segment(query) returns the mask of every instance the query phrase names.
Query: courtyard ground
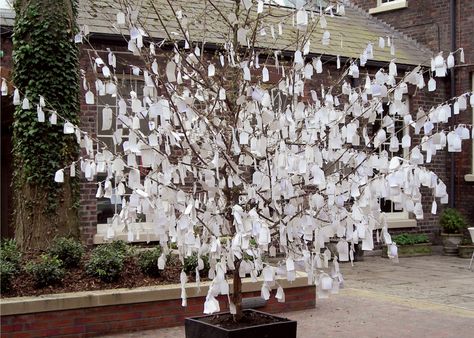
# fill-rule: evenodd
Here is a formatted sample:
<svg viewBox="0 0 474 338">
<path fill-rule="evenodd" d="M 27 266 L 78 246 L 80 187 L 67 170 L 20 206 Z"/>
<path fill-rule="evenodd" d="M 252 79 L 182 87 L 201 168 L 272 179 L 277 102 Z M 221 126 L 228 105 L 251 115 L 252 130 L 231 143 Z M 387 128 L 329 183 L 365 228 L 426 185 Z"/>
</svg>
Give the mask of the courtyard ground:
<svg viewBox="0 0 474 338">
<path fill-rule="evenodd" d="M 391 263 L 386 259 L 374 256 L 366 257 L 364 261 L 354 263 L 354 268 L 349 264 L 340 264 L 345 280 L 344 289 L 327 299 L 317 299 L 316 309 L 286 313 L 280 315 L 298 321 L 298 338 L 333 337 L 378 337 L 382 338 L 419 337 L 441 338 L 448 337 L 469 338 L 474 337 L 474 272 L 468 270 L 469 259 L 436 255 L 423 257 L 401 258 L 398 264 Z M 144 337 L 177 338 L 184 337 L 184 327 L 179 327 L 106 336 L 111 338 L 126 337 Z"/>
</svg>

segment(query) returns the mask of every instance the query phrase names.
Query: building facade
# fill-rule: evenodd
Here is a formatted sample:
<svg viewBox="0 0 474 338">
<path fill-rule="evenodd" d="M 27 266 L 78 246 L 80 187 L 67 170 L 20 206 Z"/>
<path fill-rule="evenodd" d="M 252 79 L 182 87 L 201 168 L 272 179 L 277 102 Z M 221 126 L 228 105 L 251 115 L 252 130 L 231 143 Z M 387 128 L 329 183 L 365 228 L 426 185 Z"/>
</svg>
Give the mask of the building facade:
<svg viewBox="0 0 474 338">
<path fill-rule="evenodd" d="M 474 90 L 474 1 L 468 0 L 350 0 L 360 9 L 428 47 L 435 52 L 446 52 L 464 48 L 465 62 L 455 66 L 453 71 L 445 78 L 444 83 L 446 87 L 444 100 Z M 452 153 L 447 156 L 445 168 L 438 168 L 445 171 L 449 186 L 450 200 L 450 206 L 460 210 L 467 219 L 470 225 L 474 226 L 474 141 L 464 143 L 462 154 Z M 454 117 L 454 123 L 474 124 L 474 112 L 472 107 Z"/>
<path fill-rule="evenodd" d="M 313 79 L 305 88 L 310 96 L 309 91 L 331 83 L 342 74 L 336 65 L 339 56 L 341 63 L 358 58 L 370 41 L 375 45 L 379 37 L 390 38 L 396 46 L 393 56 L 389 48 L 381 49 L 375 48 L 374 58 L 361 68 L 361 73 L 373 75 L 382 67 L 386 67 L 391 59 L 395 58 L 399 67 L 399 73 L 402 74 L 421 64 L 428 67 L 430 58 L 439 50 L 450 51 L 446 27 L 450 26 L 449 20 L 445 18 L 446 9 L 436 7 L 437 1 L 431 1 L 438 14 L 448 21 L 445 28 L 444 23 L 433 16 L 430 20 L 409 13 L 423 13 L 419 7 L 399 7 L 380 1 L 354 1 L 359 8 L 347 6 L 343 17 L 328 18 L 328 29 L 339 33 L 345 38 L 333 38 L 330 48 L 322 45 L 315 40 L 308 58 L 319 57 L 325 62 L 324 71 Z M 91 59 L 91 53 L 105 53 L 109 50 L 133 61 L 133 56 L 124 45 L 123 39 L 111 30 L 108 24 L 112 19 L 92 15 L 87 6 L 87 1 L 82 1 L 79 25 L 87 24 L 91 32 L 89 40 L 92 46 L 82 45 L 81 50 L 80 66 L 91 83 L 95 81 Z M 81 180 L 80 214 L 81 232 L 84 243 L 91 245 L 104 241 L 107 219 L 116 211 L 110 201 L 96 200 L 97 181 Z M 423 202 L 424 216 L 423 220 L 416 220 L 409 214 L 393 208 L 393 202 L 381 201 L 381 209 L 389 214 L 389 227 L 393 233 L 402 232 L 427 233 L 435 243 L 439 240 L 438 216 L 430 214 L 432 198 L 424 193 Z M 471 145 L 465 145 L 463 156 L 455 156 L 455 193 L 454 206 L 459 207 L 474 224 L 474 208 L 468 209 L 474 202 L 474 182 Z M 450 97 L 450 81 L 447 77 L 445 81 L 437 79 L 437 90 L 435 95 L 423 92 L 413 96 L 415 88 L 410 88 L 407 99 L 410 111 L 415 112 L 420 108 L 427 108 L 441 103 Z M 84 97 L 85 91 L 82 95 L 80 128 L 93 136 L 107 138 L 100 130 L 98 115 L 105 103 L 99 100 L 95 106 L 87 105 Z M 456 93 L 468 91 L 469 73 L 472 78 L 472 36 L 470 41 L 459 41 L 459 46 L 465 46 L 466 66 L 457 70 Z M 9 20 L 2 21 L 2 74 L 11 69 L 11 28 L 14 19 L 12 15 Z M 443 152 L 434 157 L 429 167 L 449 186 L 452 160 L 447 152 Z M 2 235 L 13 235 L 6 222 L 11 224 L 11 205 L 2 189 Z M 2 156 L 2 186 L 8 185 L 9 176 L 3 174 L 10 171 L 8 156 Z M 2 130 L 5 129 L 7 138 L 11 122 L 6 111 L 14 107 L 5 105 L 6 109 L 2 109 Z M 139 82 L 131 73 L 124 70 L 123 80 L 126 85 L 140 87 Z M 140 241 L 146 241 L 155 239 L 144 221 Z M 472 111 L 458 116 L 458 122 L 472 123 Z M 401 25 L 398 29 L 390 28 L 390 18 Z M 405 22 L 396 15 L 405 10 L 408 17 Z M 270 82 L 277 70 L 270 68 Z M 458 26 L 466 25 L 470 17 L 466 22 L 461 20 Z M 429 25 L 434 27 L 434 32 L 426 29 Z M 404 26 L 412 24 L 413 31 Z M 126 234 L 121 234 L 119 238 L 126 239 Z M 426 20 L 425 29 L 419 29 Z M 386 11 L 380 10 L 381 6 L 386 6 Z M 114 102 L 105 102 L 113 107 Z M 355 86 L 358 80 L 352 80 Z M 4 143 L 2 133 L 2 148 Z M 210 48 L 209 53 L 215 52 Z M 161 38 L 157 32 L 157 39 Z"/>
</svg>

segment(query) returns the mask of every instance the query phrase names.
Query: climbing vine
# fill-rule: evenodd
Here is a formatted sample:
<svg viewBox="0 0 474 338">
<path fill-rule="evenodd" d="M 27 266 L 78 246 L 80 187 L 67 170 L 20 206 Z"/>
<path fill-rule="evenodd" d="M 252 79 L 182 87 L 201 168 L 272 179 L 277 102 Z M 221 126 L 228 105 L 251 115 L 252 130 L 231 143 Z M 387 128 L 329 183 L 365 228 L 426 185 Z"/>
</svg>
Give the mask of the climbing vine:
<svg viewBox="0 0 474 338">
<path fill-rule="evenodd" d="M 30 108 L 26 109 L 21 103 L 17 106 L 14 114 L 13 135 L 14 171 L 14 183 L 16 198 L 16 214 L 18 209 L 27 210 L 30 215 L 20 216 L 34 218 L 31 214 L 41 212 L 53 218 L 61 206 L 62 200 L 66 198 L 72 199 L 71 205 L 77 207 L 79 195 L 77 179 L 70 179 L 68 190 L 69 197 L 65 197 L 64 187 L 54 182 L 54 171 L 78 157 L 78 146 L 74 135 L 64 135 L 62 123 L 56 124 L 49 119 L 52 111 L 56 111 L 72 123 L 77 124 L 80 107 L 79 98 L 79 49 L 72 39 L 76 30 L 77 0 L 20 0 L 15 2 L 16 17 L 13 38 L 14 49 L 13 54 L 14 70 L 13 77 L 14 85 L 22 95 L 21 99 L 27 98 Z M 47 201 L 36 201 L 20 195 L 25 193 L 25 187 L 35 187 L 45 194 Z M 40 102 L 40 95 L 45 99 L 45 122 L 38 122 L 37 106 Z M 41 210 L 35 210 L 39 203 L 45 207 Z M 22 208 L 18 208 L 18 203 L 22 204 Z"/>
</svg>

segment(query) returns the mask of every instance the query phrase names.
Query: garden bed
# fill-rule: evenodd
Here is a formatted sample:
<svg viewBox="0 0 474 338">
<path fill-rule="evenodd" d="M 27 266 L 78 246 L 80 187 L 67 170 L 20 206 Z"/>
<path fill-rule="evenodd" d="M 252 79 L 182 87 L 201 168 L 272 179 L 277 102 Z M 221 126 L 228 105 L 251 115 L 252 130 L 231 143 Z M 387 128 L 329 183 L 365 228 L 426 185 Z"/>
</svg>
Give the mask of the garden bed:
<svg viewBox="0 0 474 338">
<path fill-rule="evenodd" d="M 2 271 L 9 273 L 8 283 L 4 283 L 2 272 L 2 298 L 0 302 L 2 337 L 49 337 L 69 335 L 80 336 L 92 336 L 118 332 L 159 328 L 184 324 L 184 318 L 203 314 L 203 306 L 210 282 L 207 278 L 209 266 L 207 257 L 194 254 L 184 259 L 184 265 L 176 254 L 163 255 L 159 247 L 133 247 L 120 240 L 101 245 L 90 251 L 84 251 L 81 245 L 70 239 L 59 239 L 48 250 L 41 252 L 20 252 L 13 240 L 2 242 Z M 285 289 L 285 303 L 279 303 L 273 295 L 267 302 L 248 300 L 243 304 L 257 304 L 266 312 L 280 312 L 313 308 L 315 304 L 315 285 L 307 286 L 307 276 L 300 273 L 294 282 L 278 281 Z M 260 298 L 262 280 L 254 282 L 247 278 L 243 280 L 242 290 L 244 298 Z M 180 276 L 182 270 L 187 273 L 189 282 L 186 287 L 187 307 L 182 306 Z M 219 296 L 221 310 L 226 311 L 228 304 L 228 296 Z M 194 282 L 196 269 L 200 269 L 200 284 Z M 158 269 L 161 260 L 167 262 L 163 269 Z"/>
<path fill-rule="evenodd" d="M 419 243 L 421 244 L 406 245 L 402 245 L 398 246 L 398 257 L 407 257 L 422 256 L 431 255 L 432 253 L 432 243 Z M 383 257 L 388 258 L 387 250 L 387 246 L 384 246 L 382 251 L 382 255 Z"/>
<path fill-rule="evenodd" d="M 62 335 L 95 336 L 108 333 L 153 329 L 174 326 L 183 325 L 185 317 L 196 316 L 202 314 L 205 297 L 210 282 L 202 282 L 199 289 L 195 283 L 187 283 L 187 307 L 181 307 L 181 288 L 180 284 L 150 286 L 131 289 L 118 289 L 45 295 L 34 297 L 17 297 L 0 300 L 2 337 L 38 337 L 45 336 L 49 337 Z M 272 313 L 307 309 L 316 307 L 315 285 L 307 285 L 307 276 L 301 273 L 292 284 L 282 279 L 279 283 L 284 287 L 286 302 L 278 303 L 274 296 L 275 289 L 270 298 L 260 310 Z M 246 277 L 243 281 L 243 298 L 260 297 L 261 281 L 253 282 Z M 219 301 L 222 311 L 227 310 L 227 296 L 219 296 Z"/>
<path fill-rule="evenodd" d="M 426 234 L 401 233 L 403 234 L 396 235 L 392 238 L 393 242 L 397 244 L 398 250 L 398 257 L 408 257 L 430 255 L 432 254 L 432 244 L 429 240 Z M 388 249 L 385 245 L 382 250 L 382 257 L 388 258 Z"/>
<path fill-rule="evenodd" d="M 129 288 L 160 285 L 178 283 L 182 266 L 178 261 L 174 264 L 168 264 L 161 274 L 157 277 L 148 276 L 141 271 L 134 256 L 125 260 L 124 267 L 122 272 L 117 280 L 110 282 L 105 282 L 86 273 L 82 264 L 78 267 L 68 269 L 61 283 L 40 288 L 36 287 L 34 280 L 30 274 L 23 270 L 13 278 L 12 285 L 7 291 L 2 292 L 1 298 L 32 296 L 61 293 L 87 291 L 122 288 Z M 194 282 L 194 276 L 190 273 L 189 280 Z M 25 261 L 30 259 L 31 254 L 24 257 Z M 206 276 L 201 276 L 204 281 Z"/>
<path fill-rule="evenodd" d="M 188 275 L 188 281 L 193 282 L 196 276 L 194 271 L 197 264 L 197 254 L 184 259 L 184 268 L 177 254 L 171 254 L 167 256 L 164 270 L 158 270 L 157 261 L 161 251 L 155 247 L 131 247 L 121 240 L 97 247 L 93 250 L 83 251 L 80 245 L 74 241 L 67 240 L 67 245 L 62 244 L 63 248 L 67 246 L 67 250 L 63 250 L 59 256 L 53 254 L 51 248 L 46 251 L 36 251 L 20 252 L 13 241 L 2 242 L 2 289 L 1 298 L 45 295 L 51 294 L 121 288 L 129 288 L 180 283 L 180 272 L 184 269 Z M 206 281 L 208 274 L 208 266 L 200 271 L 200 280 Z M 4 276 L 4 267 L 9 264 L 14 267 L 14 272 Z M 68 264 L 73 260 L 75 264 Z M 80 254 L 76 254 L 79 250 Z"/>
</svg>

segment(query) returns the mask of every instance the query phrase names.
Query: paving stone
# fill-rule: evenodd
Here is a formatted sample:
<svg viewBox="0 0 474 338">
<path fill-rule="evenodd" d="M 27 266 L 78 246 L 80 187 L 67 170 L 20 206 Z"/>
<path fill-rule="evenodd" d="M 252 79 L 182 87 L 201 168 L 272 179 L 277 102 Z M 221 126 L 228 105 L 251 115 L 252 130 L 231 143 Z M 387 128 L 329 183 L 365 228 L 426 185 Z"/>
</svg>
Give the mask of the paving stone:
<svg viewBox="0 0 474 338">
<path fill-rule="evenodd" d="M 349 264 L 340 264 L 345 280 L 345 287 L 338 295 L 333 295 L 328 299 L 318 299 L 316 309 L 279 314 L 298 321 L 298 338 L 332 337 L 351 338 L 355 337 L 378 338 L 420 337 L 441 338 L 451 337 L 464 338 L 474 338 L 474 272 L 468 270 L 469 259 L 441 256 L 426 256 L 400 259 L 399 264 L 394 264 L 386 259 L 372 256 L 366 257 L 364 261 L 355 263 L 353 267 Z M 107 337 L 149 337 L 172 338 L 184 337 L 184 327 L 120 334 Z"/>
</svg>

